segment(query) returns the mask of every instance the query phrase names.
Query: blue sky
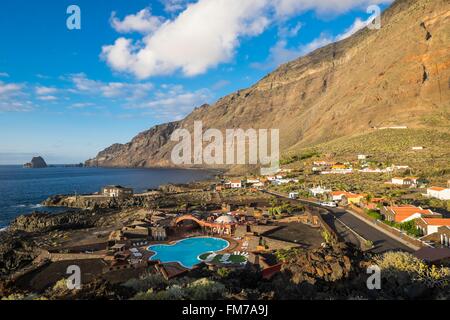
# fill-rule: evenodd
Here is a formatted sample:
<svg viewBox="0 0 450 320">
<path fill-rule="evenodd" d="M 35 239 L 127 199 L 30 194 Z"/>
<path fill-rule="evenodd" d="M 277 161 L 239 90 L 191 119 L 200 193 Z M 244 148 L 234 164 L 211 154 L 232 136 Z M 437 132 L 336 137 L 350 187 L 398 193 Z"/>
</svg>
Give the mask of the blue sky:
<svg viewBox="0 0 450 320">
<path fill-rule="evenodd" d="M 112 143 L 125 143 L 138 133 L 160 123 L 181 119 L 194 108 L 204 103 L 212 103 L 222 96 L 253 84 L 280 64 L 306 54 L 320 46 L 346 37 L 364 25 L 371 15 L 366 12 L 368 5 L 379 4 L 383 10 L 392 0 L 152 0 L 70 0 L 36 0 L 0 1 L 0 165 L 28 162 L 33 155 L 42 155 L 51 163 L 72 163 L 84 161 Z M 81 30 L 68 30 L 66 23 L 68 5 L 77 4 L 81 10 Z"/>
</svg>

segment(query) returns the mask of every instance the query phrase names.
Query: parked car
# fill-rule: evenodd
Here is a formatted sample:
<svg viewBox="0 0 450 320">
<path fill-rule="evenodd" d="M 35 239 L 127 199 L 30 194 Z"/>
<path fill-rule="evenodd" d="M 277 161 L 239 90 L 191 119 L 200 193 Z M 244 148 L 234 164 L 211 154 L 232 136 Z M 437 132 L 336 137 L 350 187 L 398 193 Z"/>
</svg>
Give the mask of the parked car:
<svg viewBox="0 0 450 320">
<path fill-rule="evenodd" d="M 319 204 L 322 206 L 328 207 L 332 207 L 335 208 L 339 206 L 334 202 L 323 202 Z"/>
</svg>

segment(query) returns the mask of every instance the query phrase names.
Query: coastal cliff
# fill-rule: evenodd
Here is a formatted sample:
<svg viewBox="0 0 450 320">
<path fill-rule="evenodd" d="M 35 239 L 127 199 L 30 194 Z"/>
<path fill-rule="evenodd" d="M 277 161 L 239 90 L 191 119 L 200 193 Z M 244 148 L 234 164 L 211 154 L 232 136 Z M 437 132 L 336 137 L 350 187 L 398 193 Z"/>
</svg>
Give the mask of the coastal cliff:
<svg viewBox="0 0 450 320">
<path fill-rule="evenodd" d="M 202 121 L 204 128 L 230 129 L 235 128 L 280 128 L 280 149 L 284 155 L 330 141 L 373 132 L 374 128 L 397 126 L 405 126 L 409 128 L 431 128 L 435 130 L 448 130 L 450 122 L 450 88 L 447 83 L 450 78 L 450 3 L 445 0 L 398 0 L 382 15 L 382 28 L 378 30 L 363 29 L 350 37 L 317 50 L 306 56 L 281 66 L 250 88 L 239 91 L 222 98 L 212 105 L 204 105 L 196 109 L 183 120 L 157 126 L 140 134 L 127 144 L 116 144 L 99 153 L 97 157 L 86 161 L 86 166 L 121 167 L 171 167 L 170 155 L 174 145 L 169 138 L 175 129 L 185 128 L 192 132 L 194 121 Z"/>
</svg>

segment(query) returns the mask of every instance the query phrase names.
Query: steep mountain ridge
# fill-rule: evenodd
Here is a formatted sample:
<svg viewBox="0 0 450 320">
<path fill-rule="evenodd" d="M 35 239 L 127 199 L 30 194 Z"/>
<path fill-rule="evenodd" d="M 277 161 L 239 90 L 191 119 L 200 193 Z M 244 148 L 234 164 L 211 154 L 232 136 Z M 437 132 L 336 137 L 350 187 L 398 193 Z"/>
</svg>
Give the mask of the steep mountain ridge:
<svg viewBox="0 0 450 320">
<path fill-rule="evenodd" d="M 193 132 L 193 121 L 202 120 L 204 128 L 230 129 L 235 128 L 280 128 L 280 146 L 283 153 L 289 152 L 342 137 L 374 131 L 374 127 L 403 125 L 412 128 L 430 127 L 448 129 L 450 124 L 450 2 L 446 0 L 398 0 L 383 14 L 381 30 L 364 29 L 347 39 L 321 48 L 306 56 L 281 66 L 250 88 L 236 92 L 220 99 L 212 106 L 206 105 L 199 107 L 181 121 L 160 125 L 140 134 L 126 145 L 115 145 L 99 153 L 97 157 L 86 162 L 90 166 L 118 166 L 135 167 L 172 166 L 170 156 L 174 143 L 169 140 L 172 132 L 178 128 L 186 128 Z"/>
</svg>

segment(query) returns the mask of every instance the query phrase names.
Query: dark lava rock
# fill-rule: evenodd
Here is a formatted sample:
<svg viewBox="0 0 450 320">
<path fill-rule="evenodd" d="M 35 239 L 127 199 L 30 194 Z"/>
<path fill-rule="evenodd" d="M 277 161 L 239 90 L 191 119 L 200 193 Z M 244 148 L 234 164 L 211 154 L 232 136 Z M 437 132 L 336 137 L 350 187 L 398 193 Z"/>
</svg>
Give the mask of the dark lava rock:
<svg viewBox="0 0 450 320">
<path fill-rule="evenodd" d="M 34 157 L 31 161 L 31 162 L 24 165 L 24 167 L 29 168 L 47 168 L 47 165 L 45 161 L 42 157 L 38 156 L 40 157 Z"/>
<path fill-rule="evenodd" d="M 74 212 L 69 211 L 59 214 L 40 213 L 36 212 L 29 215 L 25 215 L 19 216 L 10 224 L 9 229 L 11 232 L 22 231 L 31 233 L 40 232 L 45 232 L 57 229 L 61 230 L 85 228 L 94 226 L 94 219 L 92 215 L 89 215 L 84 212 Z"/>
</svg>

